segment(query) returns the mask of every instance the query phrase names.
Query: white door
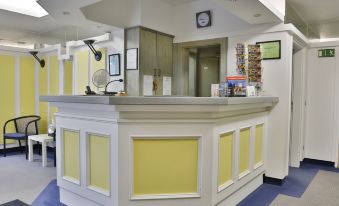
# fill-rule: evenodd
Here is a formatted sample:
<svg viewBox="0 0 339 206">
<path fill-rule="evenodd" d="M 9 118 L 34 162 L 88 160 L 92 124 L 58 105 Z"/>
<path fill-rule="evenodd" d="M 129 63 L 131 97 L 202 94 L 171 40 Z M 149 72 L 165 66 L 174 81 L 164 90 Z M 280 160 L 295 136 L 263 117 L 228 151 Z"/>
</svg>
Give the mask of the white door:
<svg viewBox="0 0 339 206">
<path fill-rule="evenodd" d="M 336 63 L 336 58 L 318 58 L 318 49 L 310 49 L 308 53 L 307 76 L 307 94 L 306 117 L 305 144 L 305 157 L 308 158 L 327 161 L 333 161 L 333 152 L 335 124 L 334 121 L 335 107 L 334 109 L 335 95 Z"/>
<path fill-rule="evenodd" d="M 303 143 L 304 145 L 303 138 L 304 121 L 305 99 L 305 82 L 306 84 L 305 75 L 306 48 L 300 50 L 293 54 L 293 74 L 292 101 L 291 130 L 290 153 L 290 166 L 295 167 L 299 167 L 301 161 L 303 157 Z"/>
</svg>

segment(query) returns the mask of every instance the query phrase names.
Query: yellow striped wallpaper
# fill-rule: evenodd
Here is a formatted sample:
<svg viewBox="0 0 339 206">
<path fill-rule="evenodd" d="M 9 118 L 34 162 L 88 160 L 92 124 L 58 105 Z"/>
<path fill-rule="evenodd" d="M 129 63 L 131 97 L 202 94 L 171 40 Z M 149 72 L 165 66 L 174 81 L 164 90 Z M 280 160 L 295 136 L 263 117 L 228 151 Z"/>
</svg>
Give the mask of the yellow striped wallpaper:
<svg viewBox="0 0 339 206">
<path fill-rule="evenodd" d="M 0 55 L 0 93 L 3 95 L 0 99 L 0 125 L 4 125 L 5 122 L 10 119 L 15 117 L 16 114 L 15 109 L 15 74 L 15 59 L 13 56 L 5 55 Z M 10 126 L 8 132 L 13 132 L 14 130 L 14 125 L 8 125 Z M 0 139 L 1 145 L 3 142 L 3 135 L 1 131 L 0 133 Z M 10 143 L 14 141 L 12 141 L 8 141 L 5 143 Z"/>
<path fill-rule="evenodd" d="M 50 91 L 49 94 L 52 95 L 59 95 L 59 63 L 57 57 L 58 56 L 50 56 L 49 59 L 49 67 L 50 73 L 49 80 L 49 87 Z M 50 106 L 49 111 L 49 122 L 55 122 L 55 118 L 54 114 L 57 112 L 57 108 L 53 106 Z"/>
<path fill-rule="evenodd" d="M 64 87 L 64 95 L 72 95 L 73 93 L 73 62 L 69 60 L 65 60 L 64 63 L 64 77 L 63 81 Z"/>
<path fill-rule="evenodd" d="M 46 65 L 44 68 L 40 68 L 40 66 L 38 70 L 39 78 L 39 96 L 42 95 L 48 95 L 48 71 L 47 67 L 48 62 L 46 58 L 44 56 L 40 58 L 43 59 L 46 61 Z M 48 103 L 44 102 L 39 102 L 39 115 L 41 116 L 40 125 L 39 129 L 40 129 L 39 133 L 47 133 L 48 115 Z"/>
<path fill-rule="evenodd" d="M 134 159 L 133 166 L 134 187 L 133 196 L 159 194 L 190 194 L 198 192 L 198 160 L 199 146 L 198 139 L 189 139 L 184 137 L 180 139 L 157 139 L 153 138 L 147 139 L 134 139 L 133 144 Z"/>
<path fill-rule="evenodd" d="M 66 128 L 63 132 L 63 141 L 64 149 L 63 154 L 64 158 L 64 167 L 63 176 L 66 177 L 70 178 L 74 180 L 80 180 L 80 135 L 78 131 L 66 130 Z"/>
<path fill-rule="evenodd" d="M 109 137 L 107 136 L 102 136 L 91 134 L 90 134 L 88 138 L 89 138 L 88 143 L 89 141 L 89 156 L 90 186 L 93 186 L 109 192 L 110 188 L 110 177 L 109 179 L 110 173 L 110 150 Z"/>
<path fill-rule="evenodd" d="M 218 185 L 219 187 L 226 183 L 228 181 L 232 180 L 232 172 L 233 164 L 232 166 L 233 154 L 233 140 L 234 132 L 230 132 L 220 136 L 219 145 L 219 164 L 218 181 Z"/>
<path fill-rule="evenodd" d="M 240 129 L 240 148 L 239 167 L 239 174 L 240 174 L 248 170 L 249 170 L 249 161 L 250 143 L 250 128 Z"/>
<path fill-rule="evenodd" d="M 21 56 L 20 59 L 19 67 L 20 71 L 19 70 L 20 76 L 19 80 L 20 88 L 20 114 L 21 116 L 28 115 L 34 115 L 35 113 L 35 63 L 35 59 L 34 59 L 30 56 Z"/>
<path fill-rule="evenodd" d="M 255 164 L 262 162 L 263 158 L 262 159 L 263 145 L 263 129 L 264 125 L 262 124 L 256 126 L 255 135 Z"/>
<path fill-rule="evenodd" d="M 75 54 L 76 64 L 77 62 L 77 67 L 75 68 L 76 72 L 76 81 L 77 87 L 76 94 L 81 95 L 81 94 L 85 94 L 86 86 L 90 85 L 89 84 L 89 73 L 88 75 L 89 68 L 89 64 L 88 60 L 89 56 L 89 51 L 87 50 L 83 51 L 82 51 Z M 93 88 L 92 88 L 93 90 L 95 89 Z"/>
</svg>

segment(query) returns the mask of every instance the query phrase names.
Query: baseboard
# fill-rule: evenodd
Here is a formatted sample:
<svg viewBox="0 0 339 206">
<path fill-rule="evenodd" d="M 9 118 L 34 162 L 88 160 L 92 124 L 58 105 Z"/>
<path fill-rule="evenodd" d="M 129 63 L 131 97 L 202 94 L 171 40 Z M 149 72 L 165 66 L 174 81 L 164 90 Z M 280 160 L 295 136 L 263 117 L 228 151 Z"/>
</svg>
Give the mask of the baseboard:
<svg viewBox="0 0 339 206">
<path fill-rule="evenodd" d="M 321 160 L 312 159 L 306 158 L 304 158 L 302 162 L 301 161 L 301 166 L 303 163 L 314 164 L 323 166 L 334 167 L 335 165 L 335 163 L 333 162 Z"/>
<path fill-rule="evenodd" d="M 265 173 L 263 176 L 263 182 L 269 184 L 276 185 L 280 186 L 283 185 L 286 179 L 287 178 L 281 179 L 270 177 L 265 176 Z"/>
</svg>

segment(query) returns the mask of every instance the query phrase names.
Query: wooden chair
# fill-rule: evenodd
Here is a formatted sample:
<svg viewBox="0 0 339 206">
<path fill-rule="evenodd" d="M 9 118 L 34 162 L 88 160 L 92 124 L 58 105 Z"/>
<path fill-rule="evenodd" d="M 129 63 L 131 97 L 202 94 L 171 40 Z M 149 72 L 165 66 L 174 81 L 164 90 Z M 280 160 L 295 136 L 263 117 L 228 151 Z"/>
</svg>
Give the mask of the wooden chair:
<svg viewBox="0 0 339 206">
<path fill-rule="evenodd" d="M 35 135 L 39 134 L 38 129 L 38 122 L 41 118 L 40 116 L 32 115 L 30 116 L 23 116 L 8 120 L 4 125 L 3 130 L 3 141 L 4 147 L 3 151 L 4 153 L 4 157 L 6 157 L 6 141 L 7 139 L 18 140 L 20 148 L 22 148 L 21 145 L 21 141 L 24 140 L 25 142 L 25 147 L 26 159 L 28 159 L 28 136 L 31 135 Z M 9 133 L 7 132 L 8 128 L 7 127 L 9 123 L 10 123 L 13 122 L 15 127 L 15 133 Z"/>
</svg>

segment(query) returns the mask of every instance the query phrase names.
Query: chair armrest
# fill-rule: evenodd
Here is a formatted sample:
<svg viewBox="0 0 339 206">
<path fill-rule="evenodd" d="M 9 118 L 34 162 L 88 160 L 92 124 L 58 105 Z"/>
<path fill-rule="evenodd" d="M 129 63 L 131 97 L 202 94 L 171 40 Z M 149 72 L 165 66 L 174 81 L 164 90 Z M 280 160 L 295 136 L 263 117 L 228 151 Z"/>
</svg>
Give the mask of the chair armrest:
<svg viewBox="0 0 339 206">
<path fill-rule="evenodd" d="M 7 124 L 11 122 L 16 120 L 16 118 L 12 118 L 14 119 L 11 119 L 5 122 L 3 129 L 3 134 L 6 134 L 6 130 Z"/>
<path fill-rule="evenodd" d="M 37 124 L 37 123 L 40 119 L 41 118 L 33 120 L 29 122 L 28 122 L 26 126 L 25 131 L 26 136 L 28 136 L 28 129 L 30 125 L 30 124 L 34 123 Z M 38 132 L 38 128 L 36 124 L 36 134 L 40 133 Z"/>
</svg>

